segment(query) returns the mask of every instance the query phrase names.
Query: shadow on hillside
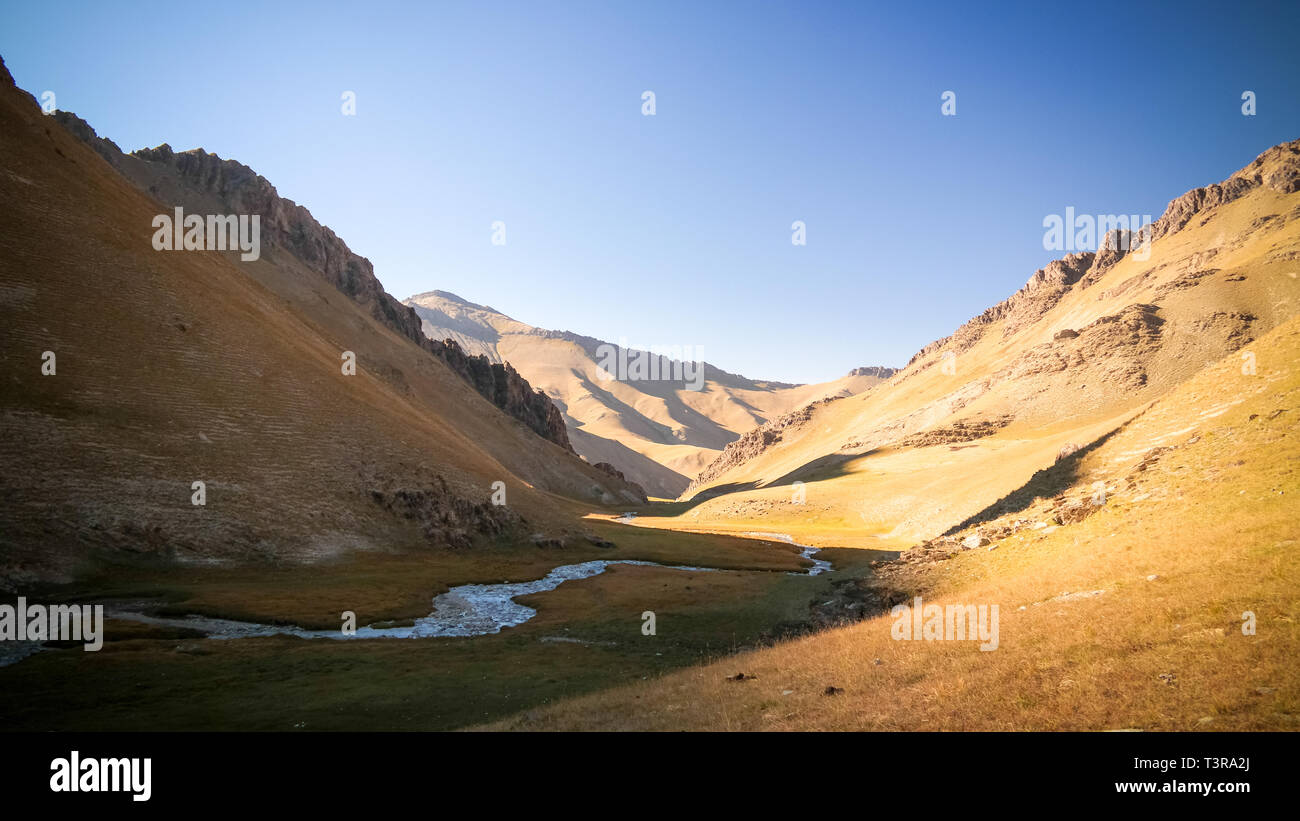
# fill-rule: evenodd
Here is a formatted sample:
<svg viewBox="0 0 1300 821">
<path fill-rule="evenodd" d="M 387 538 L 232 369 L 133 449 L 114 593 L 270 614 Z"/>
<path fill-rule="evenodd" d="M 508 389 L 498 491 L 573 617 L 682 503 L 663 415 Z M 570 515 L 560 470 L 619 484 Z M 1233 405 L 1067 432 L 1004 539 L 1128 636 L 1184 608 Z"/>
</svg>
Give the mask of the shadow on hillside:
<svg viewBox="0 0 1300 821">
<path fill-rule="evenodd" d="M 625 474 L 627 480 L 639 482 L 650 496 L 675 497 L 685 490 L 689 483 L 689 478 L 635 451 L 618 441 L 590 433 L 578 427 L 571 427 L 570 432 L 571 442 L 576 450 L 590 454 L 589 462 L 608 462 Z"/>
<path fill-rule="evenodd" d="M 847 465 L 851 462 L 871 456 L 879 452 L 880 448 L 873 448 L 861 453 L 846 454 L 836 453 L 828 454 L 808 462 L 780 477 L 763 487 L 775 487 L 792 485 L 797 480 L 805 483 L 825 481 L 848 475 Z"/>
<path fill-rule="evenodd" d="M 1122 429 L 1122 424 L 1066 457 L 1058 459 L 1053 465 L 1035 472 L 1025 484 L 963 521 L 951 527 L 941 535 L 947 536 L 952 535 L 972 526 L 987 523 L 1005 515 L 1025 511 L 1038 499 L 1056 497 L 1078 482 L 1080 475 L 1080 465 L 1083 458 L 1107 441 Z"/>
<path fill-rule="evenodd" d="M 757 483 L 733 483 L 709 488 L 687 500 L 668 502 L 656 502 L 639 510 L 638 515 L 644 517 L 672 517 L 688 511 L 710 499 L 729 494 L 757 488 Z"/>
<path fill-rule="evenodd" d="M 674 435 L 672 427 L 656 421 L 614 396 L 612 392 L 595 383 L 577 368 L 569 370 L 582 388 L 621 418 L 629 432 L 636 433 L 657 444 L 670 445 L 684 444 L 720 450 L 739 436 L 683 402 L 676 394 L 668 392 L 661 396 L 647 389 L 653 382 L 624 382 L 646 394 L 661 399 L 669 416 L 688 436 L 683 440 Z M 766 421 L 759 415 L 756 425 Z"/>
<path fill-rule="evenodd" d="M 832 479 L 847 475 L 846 465 L 850 462 L 876 453 L 878 448 L 859 454 L 830 454 L 811 461 L 769 483 L 749 482 L 730 483 L 707 488 L 686 500 L 663 503 L 655 503 L 641 511 L 639 515 L 649 517 L 671 517 L 687 512 L 706 501 L 733 493 L 793 485 L 795 481 L 810 483 Z"/>
</svg>

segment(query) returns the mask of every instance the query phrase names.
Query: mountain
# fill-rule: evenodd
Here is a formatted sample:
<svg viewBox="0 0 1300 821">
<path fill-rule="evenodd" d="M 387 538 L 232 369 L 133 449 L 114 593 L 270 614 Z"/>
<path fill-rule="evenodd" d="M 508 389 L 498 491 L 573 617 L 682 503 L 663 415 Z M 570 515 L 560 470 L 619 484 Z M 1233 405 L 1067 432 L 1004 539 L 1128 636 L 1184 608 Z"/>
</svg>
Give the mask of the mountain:
<svg viewBox="0 0 1300 821">
<path fill-rule="evenodd" d="M 820 632 L 694 668 L 518 713 L 487 728 L 539 731 L 611 730 L 870 731 L 1261 731 L 1296 727 L 1295 649 L 1300 635 L 1295 589 L 1300 570 L 1295 495 L 1300 492 L 1300 317 L 1295 316 L 1249 343 L 1258 367 L 1246 374 L 1235 350 L 1197 372 L 1093 445 L 1054 462 L 960 527 L 868 569 L 856 556 L 861 550 L 822 551 L 839 568 L 828 590 L 815 601 Z M 953 607 L 999 608 L 996 652 L 983 652 L 976 641 L 901 640 L 894 605 L 913 605 L 916 595 L 946 614 Z"/>
<path fill-rule="evenodd" d="M 487 541 L 511 545 L 535 530 L 570 525 L 595 504 L 625 505 L 643 499 L 637 488 L 585 462 L 570 450 L 556 409 L 512 370 L 422 337 L 415 316 L 382 290 L 365 261 L 249 169 L 200 151 L 176 153 L 164 148 L 126 156 L 71 115 L 49 116 L 0 68 L 0 452 L 5 468 L 0 478 L 0 587 L 73 576 L 95 563 L 315 562 L 350 552 L 465 548 Z M 263 244 L 258 259 L 243 259 L 240 251 L 156 250 L 155 220 L 179 207 L 194 214 L 258 214 Z M 490 503 L 494 482 L 505 483 L 508 506 Z M 349 352 L 355 356 L 355 375 L 345 372 Z"/>
<path fill-rule="evenodd" d="M 1239 351 L 1243 370 L 1259 367 L 1249 345 L 1297 313 L 1300 298 L 1300 140 L 1273 147 L 1222 182 L 1195 189 L 1173 200 L 1152 229 L 1153 240 L 1143 252 L 1126 253 L 1111 233 L 1101 251 L 1070 254 L 1036 271 L 1020 291 L 919 352 L 903 370 L 872 390 L 775 419 L 730 444 L 690 489 L 690 501 L 640 522 L 651 525 L 721 531 L 782 531 L 813 544 L 906 547 L 955 527 L 1018 488 L 1061 456 L 1105 440 L 1142 410 L 1210 363 Z"/>
<path fill-rule="evenodd" d="M 575 451 L 594 463 L 611 463 L 654 496 L 676 498 L 703 467 L 719 456 L 724 447 L 755 427 L 816 400 L 858 394 L 888 379 L 894 369 L 881 367 L 859 368 L 839 379 L 814 385 L 796 385 L 747 379 L 704 363 L 700 380 L 692 385 L 692 374 L 682 370 L 678 380 L 637 378 L 633 372 L 620 379 L 608 379 L 606 365 L 624 354 L 635 358 L 638 354 L 591 337 L 537 328 L 448 292 L 434 290 L 404 300 L 420 316 L 422 330 L 430 339 L 451 340 L 468 352 L 481 355 L 495 362 L 509 362 L 532 384 L 545 391 L 560 408 Z"/>
<path fill-rule="evenodd" d="M 279 195 L 269 182 L 246 166 L 198 149 L 176 153 L 166 144 L 125 154 L 112 141 L 98 137 L 93 128 L 72 113 L 59 111 L 53 115 L 58 122 L 89 145 L 117 170 L 156 199 L 196 214 L 259 214 L 265 239 L 282 253 L 272 255 L 272 261 L 280 267 L 300 267 L 324 279 L 361 306 L 377 321 L 421 346 L 448 364 L 482 395 L 544 437 L 571 450 L 560 414 L 541 392 L 535 392 L 508 364 L 488 361 L 441 340 L 431 340 L 420 333 L 420 320 L 383 289 L 369 261 L 352 252 L 329 228 L 319 224 L 305 208 Z"/>
</svg>

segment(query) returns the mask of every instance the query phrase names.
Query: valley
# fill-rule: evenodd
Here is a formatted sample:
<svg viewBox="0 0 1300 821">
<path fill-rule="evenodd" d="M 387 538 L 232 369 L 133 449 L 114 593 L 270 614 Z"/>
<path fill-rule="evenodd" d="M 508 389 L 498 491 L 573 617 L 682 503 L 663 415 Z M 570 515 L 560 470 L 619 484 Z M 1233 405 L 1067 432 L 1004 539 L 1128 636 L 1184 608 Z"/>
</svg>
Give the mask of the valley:
<svg viewBox="0 0 1300 821">
<path fill-rule="evenodd" d="M 1292 730 L 1300 719 L 1297 476 L 1296 410 L 1300 373 L 1300 141 L 1285 142 L 1173 199 L 1138 249 L 1121 227 L 1033 272 L 1023 288 L 917 352 L 903 367 L 864 365 L 830 382 L 795 384 L 746 377 L 679 356 L 528 324 L 444 290 L 392 297 L 368 260 L 247 165 L 200 149 L 146 148 L 126 153 L 73 113 L 47 111 L 0 72 L 0 460 L 0 597 L 106 608 L 102 649 L 65 642 L 7 642 L 0 652 L 0 723 L 8 730 Z M 898 639 L 890 625 L 917 597 L 950 613 L 999 613 L 982 642 Z M 236 215 L 227 244 L 182 233 L 182 213 Z"/>
<path fill-rule="evenodd" d="M 888 378 L 895 369 L 883 367 L 860 368 L 837 380 L 820 384 L 798 385 L 750 379 L 723 371 L 707 362 L 683 361 L 693 348 L 683 345 L 679 356 L 657 355 L 573 333 L 539 329 L 447 292 L 431 291 L 404 300 L 421 319 L 422 333 L 434 340 L 450 339 L 469 352 L 510 363 L 552 398 L 561 410 L 575 450 L 593 463 L 611 463 L 655 498 L 674 499 L 687 490 L 692 478 L 744 432 L 822 398 L 856 394 Z"/>
</svg>

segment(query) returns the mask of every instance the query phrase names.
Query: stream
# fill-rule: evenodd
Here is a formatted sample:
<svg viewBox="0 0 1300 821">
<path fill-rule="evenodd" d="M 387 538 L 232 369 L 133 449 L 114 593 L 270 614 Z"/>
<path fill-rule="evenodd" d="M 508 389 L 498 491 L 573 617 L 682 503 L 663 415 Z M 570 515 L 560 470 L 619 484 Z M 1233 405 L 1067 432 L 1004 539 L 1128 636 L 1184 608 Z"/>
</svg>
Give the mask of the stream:
<svg viewBox="0 0 1300 821">
<path fill-rule="evenodd" d="M 301 627 L 261 624 L 197 616 L 159 617 L 128 609 L 107 609 L 106 617 L 155 625 L 200 630 L 209 638 L 230 639 L 277 635 L 289 635 L 306 638 L 360 639 L 466 637 L 494 634 L 530 620 L 538 611 L 514 601 L 515 597 L 554 590 L 565 582 L 589 578 L 601 574 L 611 565 L 651 566 L 686 571 L 714 572 L 716 568 L 670 565 L 638 560 L 594 560 L 556 567 L 542 578 L 533 581 L 458 585 L 433 598 L 433 611 L 427 616 L 416 619 L 412 625 L 383 627 L 369 626 L 357 627 L 354 633 L 345 634 L 340 629 L 310 630 Z"/>
<path fill-rule="evenodd" d="M 821 548 L 805 545 L 795 542 L 789 534 L 766 532 L 749 532 L 743 535 L 780 541 L 801 548 L 801 557 L 814 562 L 814 567 L 808 570 L 806 575 L 813 576 L 832 571 L 833 567 L 830 561 L 819 559 L 814 556 Z M 789 575 L 805 575 L 803 572 L 793 572 Z"/>
<path fill-rule="evenodd" d="M 534 581 L 457 585 L 432 599 L 432 613 L 404 626 L 360 626 L 352 633 L 344 633 L 341 629 L 313 630 L 291 625 L 264 624 L 193 615 L 178 617 L 153 616 L 144 611 L 155 604 L 151 602 L 119 603 L 105 607 L 105 618 L 201 631 L 209 639 L 234 639 L 281 635 L 305 638 L 357 639 L 467 637 L 499 633 L 502 629 L 523 624 L 536 615 L 537 610 L 514 601 L 516 597 L 554 590 L 565 582 L 595 577 L 613 565 L 652 566 L 684 571 L 715 572 L 718 568 L 660 564 L 654 561 L 630 560 L 595 560 L 555 567 L 543 577 Z M 815 563 L 808 571 L 791 571 L 790 575 L 817 575 L 832 570 L 831 563 L 814 557 L 819 548 L 796 544 L 788 534 L 770 533 L 750 533 L 746 535 L 784 542 L 802 548 L 801 555 Z M 24 647 L 18 652 L 0 655 L 0 667 L 16 662 L 40 648 Z M 620 521 L 630 524 L 633 514 L 626 514 Z"/>
</svg>

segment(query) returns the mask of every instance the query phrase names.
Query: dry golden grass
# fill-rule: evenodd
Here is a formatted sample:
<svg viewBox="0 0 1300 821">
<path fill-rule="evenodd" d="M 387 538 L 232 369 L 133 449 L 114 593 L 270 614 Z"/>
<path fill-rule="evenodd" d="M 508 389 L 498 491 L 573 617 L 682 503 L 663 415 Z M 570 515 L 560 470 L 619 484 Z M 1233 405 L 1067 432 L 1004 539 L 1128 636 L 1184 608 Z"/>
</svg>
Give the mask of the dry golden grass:
<svg viewBox="0 0 1300 821">
<path fill-rule="evenodd" d="M 984 326 L 975 343 L 956 354 L 950 374 L 941 367 L 943 349 L 931 352 L 882 385 L 817 409 L 810 420 L 752 459 L 710 480 L 701 491 L 724 491 L 718 497 L 664 511 L 672 515 L 643 522 L 648 525 L 719 532 L 779 530 L 809 544 L 903 548 L 948 529 L 1024 483 L 1036 470 L 1050 465 L 1063 445 L 1088 443 L 1119 426 L 1205 366 L 1236 349 L 1244 335 L 1260 336 L 1295 315 L 1300 302 L 1300 268 L 1295 259 L 1300 243 L 1300 192 L 1285 194 L 1261 185 L 1233 202 L 1196 215 L 1185 227 L 1154 242 L 1149 259 L 1126 256 L 1085 289 L 1077 284 L 1036 321 L 1004 336 L 1005 318 Z M 1113 346 L 1079 350 L 1053 339 L 1058 330 L 1077 330 L 1138 305 L 1154 306 L 1158 331 L 1148 346 L 1117 333 Z M 968 417 L 990 418 L 1010 413 L 1016 420 L 993 435 L 952 446 L 898 447 L 905 435 L 930 430 Z M 1018 370 L 1025 356 L 1060 356 L 1063 367 Z M 795 481 L 803 482 L 804 505 L 793 504 Z M 1240 337 L 1228 328 L 1239 321 L 1249 326 Z M 1125 378 L 1125 369 L 1140 370 L 1142 379 Z"/>
<path fill-rule="evenodd" d="M 910 582 L 930 603 L 999 604 L 1000 649 L 984 653 L 972 642 L 894 641 L 888 615 L 640 684 L 575 700 L 489 726 L 494 729 L 707 730 L 1062 730 L 1146 729 L 1151 730 L 1248 730 L 1300 728 L 1300 680 L 1294 660 L 1300 645 L 1300 576 L 1296 416 L 1300 411 L 1300 320 L 1292 320 L 1248 348 L 1257 355 L 1258 374 L 1242 375 L 1238 356 L 1229 356 L 1178 388 L 1081 460 L 1080 475 L 1069 494 L 1091 494 L 1093 481 L 1105 481 L 1112 490 L 1105 508 L 1074 526 L 1022 530 L 987 549 L 964 551 L 949 561 L 919 566 Z M 1134 466 L 1154 446 L 1174 447 L 1140 472 Z M 1045 516 L 1048 507 L 1041 501 L 1009 518 Z M 1255 613 L 1257 634 L 1243 635 L 1243 612 Z M 1100 591 L 1098 595 L 1061 599 L 1061 593 Z M 740 671 L 757 678 L 743 681 L 726 680 Z"/>
</svg>

